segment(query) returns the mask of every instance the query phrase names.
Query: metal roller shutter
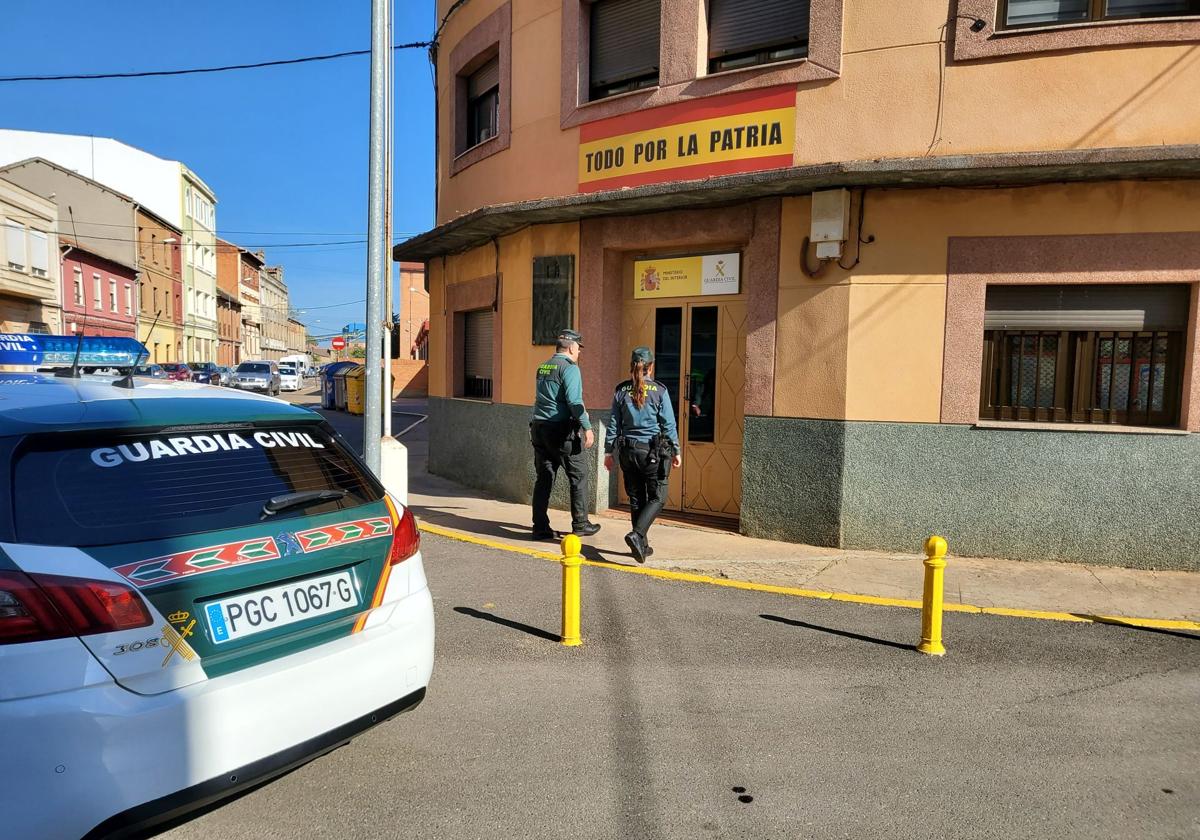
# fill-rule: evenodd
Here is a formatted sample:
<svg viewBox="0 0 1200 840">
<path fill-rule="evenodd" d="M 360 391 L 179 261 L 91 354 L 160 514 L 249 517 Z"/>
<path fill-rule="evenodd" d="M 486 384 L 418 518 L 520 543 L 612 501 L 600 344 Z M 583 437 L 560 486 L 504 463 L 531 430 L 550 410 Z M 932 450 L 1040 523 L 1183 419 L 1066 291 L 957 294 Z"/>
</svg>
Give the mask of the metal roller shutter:
<svg viewBox="0 0 1200 840">
<path fill-rule="evenodd" d="M 468 78 L 468 98 L 475 99 L 493 88 L 498 87 L 500 74 L 499 67 L 498 55 L 486 63 L 478 70 Z"/>
<path fill-rule="evenodd" d="M 493 322 L 494 312 L 490 309 L 467 312 L 465 316 L 464 333 L 464 374 L 466 378 L 491 379 L 493 371 Z"/>
<path fill-rule="evenodd" d="M 660 0 L 597 0 L 590 8 L 590 83 L 593 87 L 606 85 L 655 72 L 659 65 L 660 18 Z"/>
<path fill-rule="evenodd" d="M 724 55 L 795 42 L 807 43 L 809 32 L 810 0 L 710 0 L 708 11 L 709 29 L 709 58 L 716 58 Z"/>
<path fill-rule="evenodd" d="M 1184 284 L 1165 285 L 990 286 L 987 291 L 984 329 L 1012 330 L 1031 329 L 1145 331 L 1175 331 L 1185 329 L 1188 323 L 1190 288 Z"/>
</svg>

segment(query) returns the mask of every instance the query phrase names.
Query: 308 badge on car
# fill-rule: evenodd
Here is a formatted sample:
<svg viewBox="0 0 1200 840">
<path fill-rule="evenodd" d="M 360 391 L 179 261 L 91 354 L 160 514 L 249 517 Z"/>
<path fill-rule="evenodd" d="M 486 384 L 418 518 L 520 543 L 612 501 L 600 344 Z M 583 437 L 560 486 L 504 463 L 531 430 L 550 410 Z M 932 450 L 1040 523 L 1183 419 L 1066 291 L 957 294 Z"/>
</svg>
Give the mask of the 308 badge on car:
<svg viewBox="0 0 1200 840">
<path fill-rule="evenodd" d="M 203 606 L 213 642 L 219 644 L 287 625 L 299 621 L 357 606 L 359 602 L 351 573 L 347 570 L 336 573 L 251 592 L 229 598 L 212 601 Z"/>
</svg>

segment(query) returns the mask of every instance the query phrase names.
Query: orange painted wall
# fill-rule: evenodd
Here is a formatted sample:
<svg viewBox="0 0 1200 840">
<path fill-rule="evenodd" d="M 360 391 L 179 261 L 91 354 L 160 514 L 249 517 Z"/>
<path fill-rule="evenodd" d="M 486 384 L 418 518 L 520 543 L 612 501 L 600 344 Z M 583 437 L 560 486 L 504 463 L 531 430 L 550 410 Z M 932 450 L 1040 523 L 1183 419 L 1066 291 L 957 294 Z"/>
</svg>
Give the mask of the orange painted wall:
<svg viewBox="0 0 1200 840">
<path fill-rule="evenodd" d="M 785 198 L 782 213 L 775 397 L 776 415 L 835 419 L 937 422 L 940 416 L 948 242 L 950 237 L 1176 232 L 1200 230 L 1194 209 L 1200 202 L 1200 181 L 1171 181 L 1053 185 L 1022 189 L 875 190 L 868 192 L 863 232 L 877 238 L 862 250 L 861 263 L 849 272 L 834 266 L 817 280 L 800 273 L 800 247 L 809 227 L 809 197 Z M 844 262 L 854 261 L 850 250 Z"/>
<path fill-rule="evenodd" d="M 498 261 L 503 312 L 502 325 L 502 353 L 493 361 L 500 374 L 500 389 L 493 399 L 498 402 L 532 405 L 533 400 L 533 370 L 555 352 L 551 346 L 532 345 L 532 262 L 534 257 L 571 254 L 578 260 L 579 246 L 579 226 L 576 222 L 532 227 L 498 239 L 499 254 Z M 429 262 L 430 293 L 429 393 L 433 396 L 450 396 L 446 339 L 445 286 L 496 274 L 497 249 L 489 243 L 463 253 L 433 260 Z M 578 324 L 578 286 L 576 286 L 576 304 L 575 319 Z"/>
<path fill-rule="evenodd" d="M 945 64 L 940 29 L 955 4 L 947 0 L 897 5 L 876 0 L 845 0 L 840 79 L 802 84 L 797 90 L 796 164 L 887 157 L 1193 143 L 1200 137 L 1200 86 L 1200 45 L 1190 44 L 1107 47 Z M 512 134 L 510 147 L 449 178 L 449 156 L 453 151 L 449 96 L 454 86 L 447 69 L 451 49 L 467 32 L 502 4 L 499 0 L 474 0 L 456 10 L 445 29 L 439 54 L 440 223 L 484 205 L 576 193 L 578 128 L 561 130 L 561 0 L 512 0 Z M 450 4 L 439 0 L 439 20 Z"/>
</svg>

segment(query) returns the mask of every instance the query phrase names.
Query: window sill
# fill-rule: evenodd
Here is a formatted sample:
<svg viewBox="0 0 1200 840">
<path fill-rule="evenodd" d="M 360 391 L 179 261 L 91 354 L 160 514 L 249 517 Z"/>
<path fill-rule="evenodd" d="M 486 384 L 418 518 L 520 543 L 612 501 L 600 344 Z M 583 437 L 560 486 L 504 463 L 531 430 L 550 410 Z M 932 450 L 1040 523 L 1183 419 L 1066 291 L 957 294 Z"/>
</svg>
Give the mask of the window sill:
<svg viewBox="0 0 1200 840">
<path fill-rule="evenodd" d="M 1069 432 L 1146 435 L 1185 436 L 1192 434 L 1186 430 L 1175 428 L 1077 423 L 1051 423 L 1020 421 L 1002 421 L 978 420 L 971 427 L 981 429 L 1019 431 L 1058 432 Z"/>
<path fill-rule="evenodd" d="M 1183 43 L 1200 41 L 1200 16 L 1180 16 L 1157 18 L 1133 18 L 1065 23 L 1001 29 L 986 28 L 980 33 L 970 32 L 970 18 L 980 18 L 995 24 L 996 0 L 959 0 L 953 43 L 953 57 L 956 62 L 1008 56 L 1161 43 Z"/>
<path fill-rule="evenodd" d="M 783 71 L 801 68 L 810 61 L 810 56 L 800 58 L 790 59 L 782 61 L 763 63 L 713 72 L 709 72 L 697 77 L 697 80 L 706 79 L 736 79 L 739 75 L 744 74 L 751 76 L 756 73 L 762 73 L 777 70 Z"/>
<path fill-rule="evenodd" d="M 586 101 L 578 104 L 577 109 L 584 110 L 593 106 L 598 106 L 603 104 L 641 96 L 648 97 L 658 92 L 662 86 L 654 85 L 652 86 L 644 87 Z"/>
<path fill-rule="evenodd" d="M 994 37 L 1002 37 L 1021 34 L 1029 34 L 1050 32 L 1083 31 L 1107 27 L 1135 24 L 1182 23 L 1187 23 L 1200 21 L 1200 17 L 1194 16 L 1173 16 L 1169 17 L 1140 18 L 1136 17 L 1088 21 L 1084 21 L 997 28 L 994 32 Z"/>
<path fill-rule="evenodd" d="M 453 157 L 449 165 L 451 177 L 478 162 L 507 149 L 510 144 L 511 135 L 504 130 L 502 125 L 500 133 L 464 150 Z"/>
</svg>

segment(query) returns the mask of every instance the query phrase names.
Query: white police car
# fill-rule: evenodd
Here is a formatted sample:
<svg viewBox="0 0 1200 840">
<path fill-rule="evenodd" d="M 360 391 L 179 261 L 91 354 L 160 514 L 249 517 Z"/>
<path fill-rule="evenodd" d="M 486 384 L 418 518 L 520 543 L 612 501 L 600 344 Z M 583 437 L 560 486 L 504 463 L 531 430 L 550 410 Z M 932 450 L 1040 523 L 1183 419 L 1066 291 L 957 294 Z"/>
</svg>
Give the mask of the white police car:
<svg viewBox="0 0 1200 840">
<path fill-rule="evenodd" d="M 73 838 L 136 833 L 279 774 L 420 703 L 430 679 L 433 659 L 433 616 L 413 516 L 391 497 L 318 414 L 277 400 L 203 385 L 142 379 L 9 372 L 0 380 L 0 663 L 0 838 Z M 134 340 L 0 335 L 0 364 L 133 367 L 146 351 Z"/>
</svg>

